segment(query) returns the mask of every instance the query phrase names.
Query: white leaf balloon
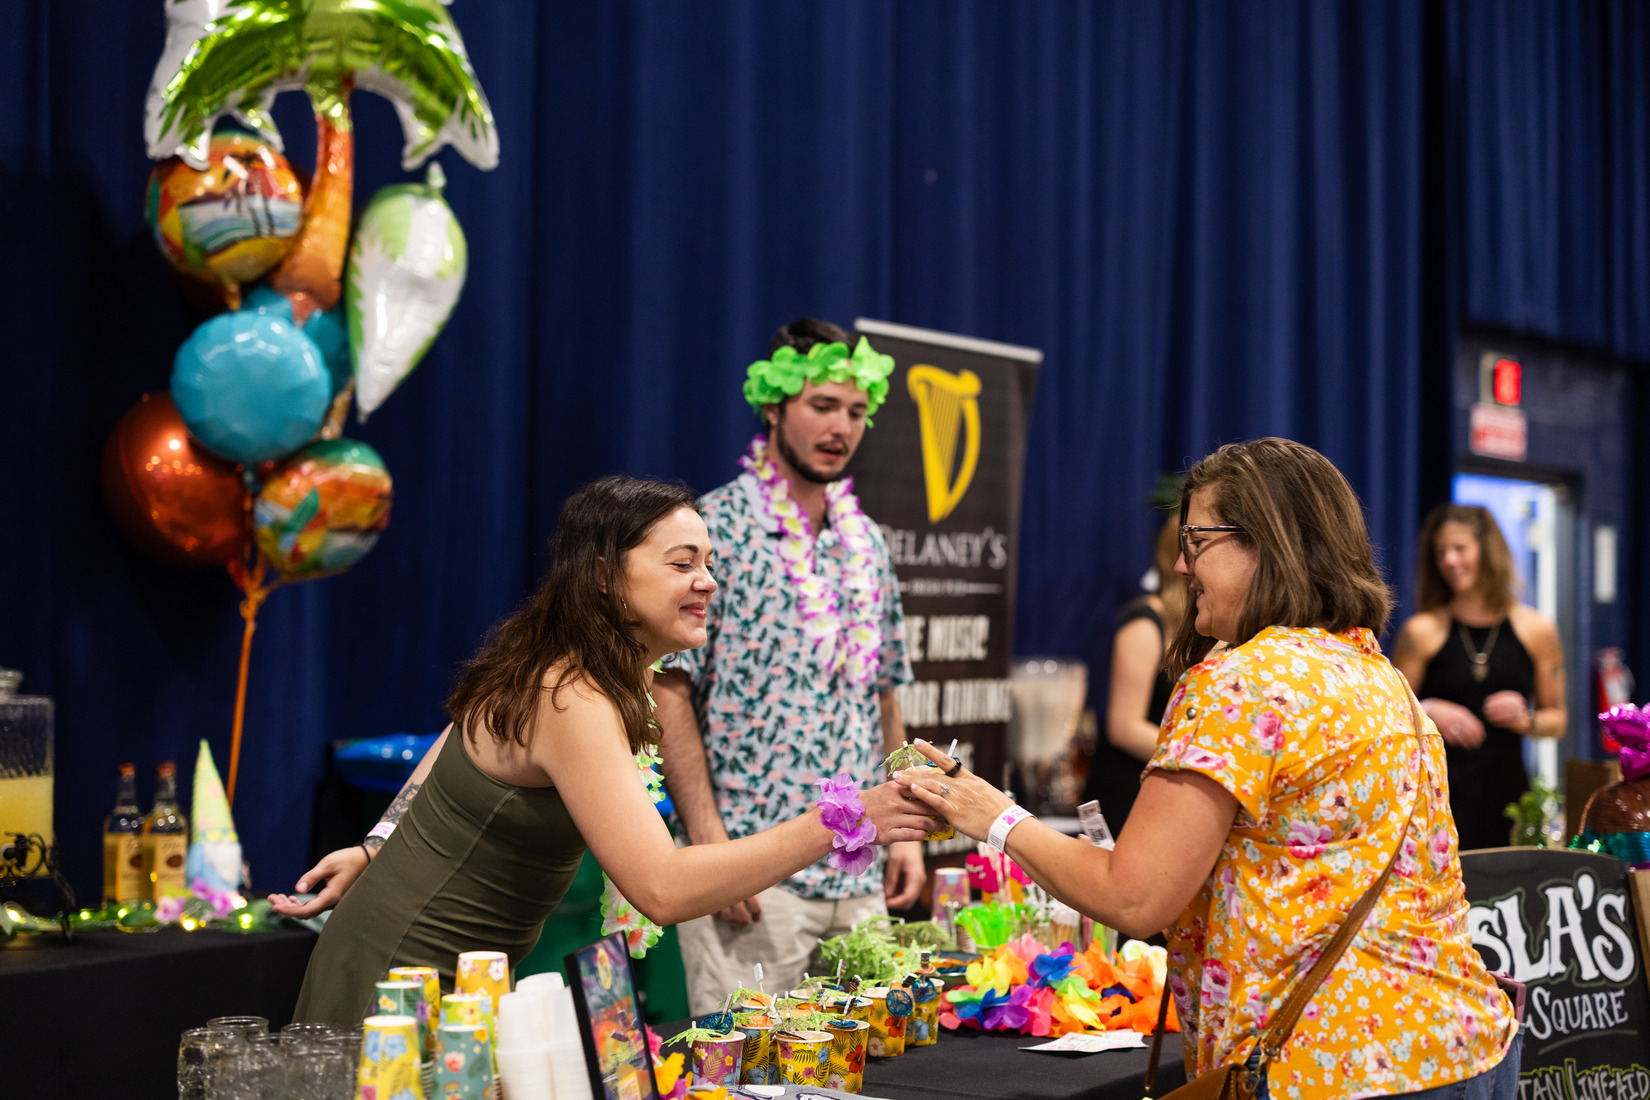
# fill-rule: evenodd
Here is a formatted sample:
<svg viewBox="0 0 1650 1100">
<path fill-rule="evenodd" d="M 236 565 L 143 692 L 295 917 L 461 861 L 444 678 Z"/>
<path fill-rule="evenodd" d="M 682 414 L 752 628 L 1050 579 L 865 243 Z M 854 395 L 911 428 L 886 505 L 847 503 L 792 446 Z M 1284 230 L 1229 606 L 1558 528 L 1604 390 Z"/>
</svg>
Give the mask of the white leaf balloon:
<svg viewBox="0 0 1650 1100">
<path fill-rule="evenodd" d="M 440 193 L 445 181 L 439 165 L 431 163 L 425 183 L 396 185 L 379 190 L 360 219 L 345 275 L 345 296 L 360 422 L 364 422 L 415 367 L 446 322 L 460 294 L 467 271 L 467 247 L 461 226 Z"/>
</svg>

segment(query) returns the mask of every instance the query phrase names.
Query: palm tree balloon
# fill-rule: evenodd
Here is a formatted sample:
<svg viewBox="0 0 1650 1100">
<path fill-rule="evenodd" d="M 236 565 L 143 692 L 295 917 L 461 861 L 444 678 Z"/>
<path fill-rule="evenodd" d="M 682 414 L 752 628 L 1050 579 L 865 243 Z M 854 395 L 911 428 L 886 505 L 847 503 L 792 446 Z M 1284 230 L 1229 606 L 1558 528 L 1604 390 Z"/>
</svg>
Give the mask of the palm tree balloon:
<svg viewBox="0 0 1650 1100">
<path fill-rule="evenodd" d="M 299 324 L 314 310 L 331 308 L 337 301 L 348 238 L 354 150 L 348 98 L 353 87 L 375 91 L 394 102 L 406 137 L 402 166 L 412 170 L 447 143 L 478 167 L 489 170 L 497 164 L 498 140 L 489 106 L 468 59 L 460 32 L 440 0 L 176 0 L 166 6 L 170 32 L 147 99 L 145 135 L 152 158 L 177 155 L 196 167 L 204 166 L 213 125 L 230 114 L 278 149 L 284 145 L 268 109 L 279 91 L 301 88 L 310 96 L 317 118 L 317 163 L 298 243 L 270 281 L 291 300 Z"/>
</svg>

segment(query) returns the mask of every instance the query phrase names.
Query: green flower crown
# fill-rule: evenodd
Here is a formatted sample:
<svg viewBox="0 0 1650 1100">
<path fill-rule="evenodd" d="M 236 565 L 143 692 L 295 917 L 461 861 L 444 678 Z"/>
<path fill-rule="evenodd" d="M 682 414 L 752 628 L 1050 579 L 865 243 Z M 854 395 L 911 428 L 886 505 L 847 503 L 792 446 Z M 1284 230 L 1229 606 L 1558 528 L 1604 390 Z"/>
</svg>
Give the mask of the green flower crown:
<svg viewBox="0 0 1650 1100">
<path fill-rule="evenodd" d="M 759 416 L 765 406 L 780 403 L 799 394 L 806 383 L 849 382 L 867 394 L 867 427 L 871 424 L 870 418 L 885 400 L 889 388 L 888 379 L 895 366 L 894 358 L 876 352 L 862 335 L 851 355 L 844 342 L 816 343 L 805 353 L 800 353 L 792 346 L 782 346 L 775 351 L 771 359 L 755 362 L 748 369 L 743 391 L 747 400 Z"/>
</svg>

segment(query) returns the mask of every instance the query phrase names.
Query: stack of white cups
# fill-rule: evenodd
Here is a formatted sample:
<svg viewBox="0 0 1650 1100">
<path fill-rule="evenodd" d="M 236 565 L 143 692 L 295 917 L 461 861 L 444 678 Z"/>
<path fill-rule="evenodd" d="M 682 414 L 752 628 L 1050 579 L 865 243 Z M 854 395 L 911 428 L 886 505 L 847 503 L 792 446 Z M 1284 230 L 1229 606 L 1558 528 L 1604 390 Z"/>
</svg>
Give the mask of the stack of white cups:
<svg viewBox="0 0 1650 1100">
<path fill-rule="evenodd" d="M 541 1039 L 535 1045 L 542 1046 L 549 1075 L 553 1084 L 555 1100 L 593 1100 L 583 1041 L 580 1035 L 572 993 L 559 973 L 547 972 L 518 979 L 515 996 L 533 997 L 542 1024 Z M 515 1100 L 507 1093 L 506 1100 Z"/>
<path fill-rule="evenodd" d="M 559 1100 L 550 1068 L 548 1003 L 541 993 L 518 991 L 502 995 L 498 1000 L 495 1053 L 504 1100 Z"/>
</svg>

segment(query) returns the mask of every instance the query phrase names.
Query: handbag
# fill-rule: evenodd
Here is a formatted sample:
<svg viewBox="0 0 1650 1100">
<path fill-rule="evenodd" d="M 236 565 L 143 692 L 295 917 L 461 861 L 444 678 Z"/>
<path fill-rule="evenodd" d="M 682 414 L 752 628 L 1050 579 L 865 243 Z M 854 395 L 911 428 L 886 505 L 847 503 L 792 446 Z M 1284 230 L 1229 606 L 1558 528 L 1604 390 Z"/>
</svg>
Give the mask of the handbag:
<svg viewBox="0 0 1650 1100">
<path fill-rule="evenodd" d="M 1253 1049 L 1251 1059 L 1219 1067 L 1164 1095 L 1160 1100 L 1253 1100 L 1270 1062 L 1277 1057 L 1310 1000 L 1362 926 L 1390 878 L 1424 792 L 1419 790 L 1394 851 L 1379 878 L 1361 895 L 1311 970 L 1300 980 L 1277 1015 L 1273 1018 Z M 1144 1085 L 1145 1100 L 1152 1098 L 1170 994 L 1165 984 Z M 1412 690 L 1409 692 L 1417 737 L 1423 728 L 1419 703 Z"/>
</svg>

